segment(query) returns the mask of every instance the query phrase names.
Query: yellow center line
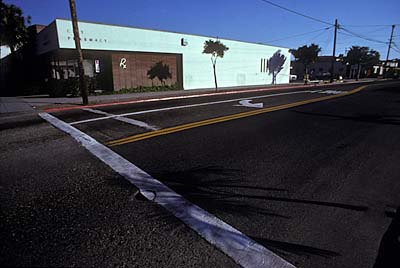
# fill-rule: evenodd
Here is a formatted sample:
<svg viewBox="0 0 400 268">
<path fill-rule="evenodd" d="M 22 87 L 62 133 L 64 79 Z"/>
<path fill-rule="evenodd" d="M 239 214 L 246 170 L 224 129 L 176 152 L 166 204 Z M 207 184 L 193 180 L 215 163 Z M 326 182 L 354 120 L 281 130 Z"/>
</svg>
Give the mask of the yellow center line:
<svg viewBox="0 0 400 268">
<path fill-rule="evenodd" d="M 209 125 L 233 120 L 270 112 L 286 109 L 308 104 L 313 103 L 345 96 L 356 93 L 364 89 L 367 86 L 360 86 L 350 91 L 336 95 L 327 96 L 323 97 L 310 99 L 297 102 L 280 105 L 246 112 L 225 116 L 204 120 L 163 129 L 144 133 L 131 136 L 111 141 L 106 143 L 107 145 L 114 146 L 121 145 L 147 139 L 158 136 L 165 135 L 194 128 Z"/>
</svg>

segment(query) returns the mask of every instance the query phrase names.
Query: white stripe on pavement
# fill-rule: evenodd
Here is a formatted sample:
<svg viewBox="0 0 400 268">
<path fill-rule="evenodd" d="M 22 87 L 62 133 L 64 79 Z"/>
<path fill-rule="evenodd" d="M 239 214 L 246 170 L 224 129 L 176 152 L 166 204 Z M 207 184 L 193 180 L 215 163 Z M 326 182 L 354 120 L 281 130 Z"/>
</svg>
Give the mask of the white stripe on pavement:
<svg viewBox="0 0 400 268">
<path fill-rule="evenodd" d="M 124 122 L 130 124 L 140 127 L 150 130 L 157 130 L 160 129 L 156 127 L 148 124 L 142 121 L 137 120 L 121 116 L 116 116 L 113 114 L 108 113 L 100 110 L 97 110 L 89 108 L 85 108 L 82 110 L 90 112 L 107 116 L 112 116 L 111 118 L 116 120 Z"/>
<path fill-rule="evenodd" d="M 99 143 L 93 138 L 68 124 L 47 113 L 41 113 L 38 115 L 54 126 L 70 135 L 94 155 L 137 187 L 144 196 L 149 200 L 157 203 L 165 208 L 204 238 L 206 240 L 218 248 L 230 257 L 237 263 L 244 267 L 287 268 L 296 268 L 294 266 L 280 257 L 248 237 L 236 229 L 194 204 L 190 202 L 153 177 L 107 147 Z"/>
<path fill-rule="evenodd" d="M 253 99 L 265 98 L 279 96 L 296 94 L 305 93 L 309 93 L 313 92 L 308 90 L 306 91 L 301 91 L 293 92 L 281 93 L 265 95 L 261 96 L 247 97 L 242 98 L 234 99 L 219 101 L 203 103 L 194 104 L 186 105 L 171 107 L 155 109 L 142 111 L 133 112 L 121 114 L 112 115 L 99 118 L 90 119 L 78 121 L 70 123 L 72 125 L 97 121 L 109 119 L 120 116 L 120 117 L 134 115 L 149 113 L 156 112 L 173 110 L 177 109 L 181 109 L 195 107 L 211 105 L 218 104 L 233 102 L 244 100 Z"/>
</svg>

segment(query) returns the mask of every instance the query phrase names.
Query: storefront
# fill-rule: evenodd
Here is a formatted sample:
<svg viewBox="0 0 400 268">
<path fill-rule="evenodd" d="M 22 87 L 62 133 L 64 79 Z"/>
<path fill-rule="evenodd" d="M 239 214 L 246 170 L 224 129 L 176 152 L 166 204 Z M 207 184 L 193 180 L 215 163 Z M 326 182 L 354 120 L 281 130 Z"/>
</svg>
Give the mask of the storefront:
<svg viewBox="0 0 400 268">
<path fill-rule="evenodd" d="M 185 90 L 214 87 L 214 77 L 209 54 L 203 54 L 204 42 L 216 38 L 187 34 L 152 30 L 121 26 L 84 22 L 79 22 L 81 45 L 83 50 L 85 75 L 96 80 L 96 88 L 103 90 L 117 90 L 142 86 L 163 85 L 172 85 Z M 229 48 L 224 57 L 217 62 L 217 75 L 219 87 L 257 86 L 274 83 L 289 83 L 290 59 L 289 49 L 285 48 L 225 39 L 218 39 Z M 35 54 L 41 70 L 38 74 L 39 79 L 67 79 L 78 76 L 77 61 L 71 20 L 57 19 L 36 34 Z M 160 80 L 151 76 L 152 69 L 162 66 L 167 72 L 165 79 Z M 276 54 L 280 60 L 279 66 L 274 66 Z"/>
</svg>

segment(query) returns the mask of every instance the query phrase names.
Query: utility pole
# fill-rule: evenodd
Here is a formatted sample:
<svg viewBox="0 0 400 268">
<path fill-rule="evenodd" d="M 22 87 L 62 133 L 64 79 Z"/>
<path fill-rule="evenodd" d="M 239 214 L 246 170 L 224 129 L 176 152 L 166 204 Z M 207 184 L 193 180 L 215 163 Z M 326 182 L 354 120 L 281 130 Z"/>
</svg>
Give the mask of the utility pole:
<svg viewBox="0 0 400 268">
<path fill-rule="evenodd" d="M 334 28 L 334 37 L 333 50 L 333 54 L 331 68 L 331 77 L 330 82 L 333 83 L 334 79 L 334 68 L 336 59 L 335 55 L 336 49 L 337 30 L 339 26 L 338 25 L 338 21 L 336 18 Z"/>
<path fill-rule="evenodd" d="M 389 56 L 392 43 L 393 36 L 395 27 L 395 25 L 392 25 L 392 28 L 390 37 L 388 47 L 387 55 L 385 65 L 386 68 L 388 65 Z M 385 71 L 386 73 L 386 69 L 385 67 Z"/>
<path fill-rule="evenodd" d="M 75 0 L 69 0 L 73 30 L 76 49 L 78 53 L 78 58 L 79 80 L 79 86 L 82 98 L 83 104 L 83 105 L 87 105 L 88 103 L 88 93 L 87 84 L 85 80 L 84 74 L 83 61 L 83 56 L 81 48 L 79 32 L 76 10 Z"/>
</svg>

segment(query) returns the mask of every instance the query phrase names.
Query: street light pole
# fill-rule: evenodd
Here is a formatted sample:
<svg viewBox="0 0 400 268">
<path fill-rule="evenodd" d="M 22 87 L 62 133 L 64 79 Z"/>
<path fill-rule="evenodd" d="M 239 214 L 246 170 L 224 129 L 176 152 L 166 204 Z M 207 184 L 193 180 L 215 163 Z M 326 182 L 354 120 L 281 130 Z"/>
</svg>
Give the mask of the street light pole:
<svg viewBox="0 0 400 268">
<path fill-rule="evenodd" d="M 76 49 L 78 53 L 78 58 L 79 80 L 79 86 L 83 104 L 86 105 L 88 104 L 88 93 L 87 84 L 85 80 L 84 74 L 83 59 L 83 54 L 81 48 L 79 32 L 78 24 L 77 20 L 76 9 L 75 0 L 69 0 L 73 30 Z"/>
</svg>

